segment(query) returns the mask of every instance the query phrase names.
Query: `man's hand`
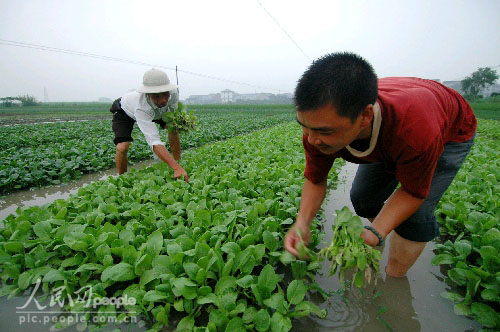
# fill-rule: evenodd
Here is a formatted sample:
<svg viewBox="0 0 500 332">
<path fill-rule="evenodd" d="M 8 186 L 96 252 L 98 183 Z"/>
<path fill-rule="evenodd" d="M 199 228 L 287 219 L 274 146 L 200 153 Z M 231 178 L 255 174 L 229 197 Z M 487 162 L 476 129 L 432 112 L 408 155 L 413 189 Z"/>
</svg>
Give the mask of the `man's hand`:
<svg viewBox="0 0 500 332">
<path fill-rule="evenodd" d="M 297 245 L 301 242 L 301 240 L 297 232 L 297 228 L 300 228 L 301 233 L 303 242 L 307 246 L 310 239 L 310 227 L 301 223 L 295 222 L 295 223 L 288 232 L 285 237 L 284 243 L 285 249 L 295 256 L 299 258 L 299 253 L 297 249 L 296 250 Z"/>
<path fill-rule="evenodd" d="M 374 233 L 367 229 L 363 229 L 363 234 L 362 232 L 361 236 L 366 244 L 371 246 L 374 247 L 379 243 L 379 239 L 378 238 Z"/>
<path fill-rule="evenodd" d="M 179 167 L 174 169 L 174 179 L 177 179 L 181 177 L 182 176 L 185 181 L 188 182 L 189 182 L 189 178 L 187 173 L 180 165 Z"/>
<path fill-rule="evenodd" d="M 187 183 L 189 180 L 189 178 L 186 171 L 171 157 L 164 145 L 159 144 L 153 146 L 153 150 L 158 157 L 174 170 L 174 178 L 177 179 L 181 177 L 182 176 Z"/>
</svg>

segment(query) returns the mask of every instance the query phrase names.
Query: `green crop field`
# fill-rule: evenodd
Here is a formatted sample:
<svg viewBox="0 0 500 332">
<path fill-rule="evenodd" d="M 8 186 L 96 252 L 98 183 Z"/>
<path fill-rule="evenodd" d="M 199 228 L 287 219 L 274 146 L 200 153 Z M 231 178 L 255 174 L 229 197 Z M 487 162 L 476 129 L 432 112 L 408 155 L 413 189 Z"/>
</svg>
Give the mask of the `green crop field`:
<svg viewBox="0 0 500 332">
<path fill-rule="evenodd" d="M 500 120 L 500 96 L 496 96 L 481 100 L 475 101 L 470 103 L 475 113 L 476 117 L 483 119 Z"/>
<path fill-rule="evenodd" d="M 443 265 L 447 270 L 447 282 L 454 289 L 441 295 L 454 302 L 455 312 L 460 315 L 471 316 L 483 325 L 496 331 L 500 328 L 500 166 L 500 151 L 497 146 L 500 136 L 500 122 L 491 120 L 479 120 L 478 132 L 474 146 L 466 161 L 452 184 L 440 202 L 436 211 L 436 215 L 441 226 L 440 233 L 444 243 L 437 246 L 438 255 L 431 261 L 436 265 Z"/>
<path fill-rule="evenodd" d="M 111 113 L 109 112 L 110 104 L 98 103 L 45 103 L 37 106 L 21 107 L 0 107 L 0 126 L 19 124 L 75 120 L 86 120 L 111 118 Z"/>
<path fill-rule="evenodd" d="M 71 294 L 83 287 L 92 287 L 99 297 L 125 296 L 136 299 L 136 303 L 126 306 L 117 314 L 114 305 L 101 306 L 97 316 L 141 316 L 149 322 L 152 331 L 158 331 L 169 323 L 169 317 L 175 313 L 183 317 L 177 324 L 177 331 L 287 331 L 291 329 L 293 318 L 313 315 L 324 317 L 326 312 L 307 300 L 306 293 L 319 291 L 313 277 L 320 265 L 315 262 L 296 260 L 283 253 L 283 238 L 287 227 L 293 222 L 299 206 L 304 164 L 304 156 L 301 145 L 300 126 L 291 123 L 186 151 L 184 164 L 191 177 L 189 183 L 173 181 L 170 169 L 163 163 L 138 171 L 131 171 L 119 177 L 97 182 L 80 189 L 76 195 L 65 201 L 59 200 L 47 206 L 27 208 L 17 216 L 10 215 L 4 222 L 5 228 L 0 230 L 0 276 L 3 284 L 0 295 L 16 295 L 31 287 L 40 279 L 46 292 L 64 285 L 64 293 Z M 313 227 L 311 247 L 318 246 L 320 239 L 318 227 Z M 284 280 L 278 269 L 291 269 L 295 280 Z M 334 167 L 329 179 L 336 182 L 339 167 Z M 76 313 L 79 309 L 67 304 L 65 309 Z"/>
<path fill-rule="evenodd" d="M 17 124 L 80 120 L 86 120 L 111 119 L 112 114 L 108 111 L 112 103 L 71 103 L 44 103 L 38 106 L 20 107 L 0 107 L 0 127 Z M 188 105 L 189 110 L 202 111 L 228 112 L 239 111 L 275 111 L 292 110 L 295 108 L 291 105 L 219 105 Z"/>
<path fill-rule="evenodd" d="M 163 163 L 90 184 L 68 199 L 19 210 L 2 221 L 4 227 L 0 229 L 0 296 L 15 296 L 32 289 L 39 279 L 45 295 L 64 285 L 63 296 L 73 293 L 84 287 L 92 287 L 96 298 L 129 296 L 138 301 L 118 309 L 110 304 L 101 306 L 92 314 L 102 318 L 140 316 L 154 332 L 175 321 L 178 331 L 289 331 L 295 318 L 312 315 L 324 317 L 326 313 L 308 300 L 313 296 L 327 295 L 313 280 L 320 265 L 314 261 L 295 260 L 283 251 L 283 237 L 297 215 L 303 181 L 304 157 L 299 126 L 294 121 L 293 106 L 207 106 L 192 107 L 200 119 L 200 129 L 182 137 L 183 156 L 182 165 L 190 175 L 190 182 L 173 181 L 171 170 Z M 500 329 L 500 182 L 500 121 L 479 119 L 476 142 L 463 167 L 435 211 L 442 231 L 433 264 L 442 265 L 450 290 L 440 295 L 454 302 L 455 313 L 476 319 L 488 332 Z M 58 183 L 112 166 L 114 153 L 110 119 L 0 127 L 0 182 L 4 191 Z M 151 152 L 137 128 L 129 154 L 132 161 L 150 158 Z M 315 253 L 324 233 L 315 219 L 309 248 Z M 496 111 L 491 102 L 480 102 L 474 109 L 485 109 L 492 114 Z M 337 181 L 340 163 L 336 163 L 330 175 L 331 184 Z M 88 111 L 111 118 L 106 109 Z M 82 312 L 82 308 L 66 305 L 68 312 Z M 292 281 L 284 277 L 283 270 L 292 274 Z M 55 111 L 47 111 L 43 116 L 53 116 Z M 97 330 L 97 326 L 88 325 L 90 331 Z"/>
<path fill-rule="evenodd" d="M 110 116 L 109 109 L 111 103 L 68 103 L 45 103 L 38 106 L 24 107 L 0 107 L 0 125 L 19 124 L 46 121 L 71 120 L 94 119 L 102 119 Z M 473 109 L 478 118 L 500 120 L 500 97 L 497 96 L 470 102 Z M 247 110 L 251 109 L 258 110 L 273 110 L 294 109 L 293 105 L 192 105 L 188 105 L 189 109 L 200 110 L 230 111 L 239 110 Z"/>
<path fill-rule="evenodd" d="M 107 169 L 113 166 L 115 150 L 111 125 L 111 113 L 107 112 L 108 120 L 95 120 L 8 126 L 0 127 L 0 193 L 37 186 L 56 184 L 80 177 L 82 174 Z M 295 116 L 290 105 L 265 107 L 243 106 L 234 109 L 227 107 L 198 107 L 195 113 L 199 118 L 199 125 L 197 130 L 181 136 L 181 147 L 185 149 L 225 139 L 255 130 L 294 120 Z M 129 152 L 129 161 L 135 162 L 153 157 L 152 153 L 143 136 L 136 126 L 133 132 L 134 141 Z M 166 130 L 159 130 L 164 142 L 168 142 Z"/>
</svg>

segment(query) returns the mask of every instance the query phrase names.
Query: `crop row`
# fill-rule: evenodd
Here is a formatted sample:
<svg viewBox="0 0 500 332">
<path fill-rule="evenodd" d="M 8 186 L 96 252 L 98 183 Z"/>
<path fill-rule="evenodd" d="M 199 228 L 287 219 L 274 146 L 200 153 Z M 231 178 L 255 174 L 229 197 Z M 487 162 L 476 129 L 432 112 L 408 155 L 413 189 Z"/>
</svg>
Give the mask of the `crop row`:
<svg viewBox="0 0 500 332">
<path fill-rule="evenodd" d="M 457 176 L 442 199 L 436 211 L 437 218 L 440 224 L 440 232 L 444 243 L 437 245 L 438 255 L 434 257 L 433 264 L 446 266 L 447 274 L 446 281 L 453 289 L 441 295 L 455 303 L 454 309 L 457 314 L 472 317 L 484 326 L 496 330 L 500 329 L 500 165 L 500 152 L 498 148 L 500 137 L 500 122 L 492 120 L 480 120 L 474 146 Z"/>
<path fill-rule="evenodd" d="M 98 121 L 70 122 L 0 127 L 0 193 L 4 193 L 14 190 L 51 184 L 56 184 L 80 177 L 84 173 L 88 173 L 110 168 L 113 164 L 115 149 L 111 127 L 111 120 L 102 120 Z M 220 112 L 207 110 L 195 113 L 200 119 L 198 130 L 181 136 L 181 145 L 182 149 L 200 146 L 204 144 L 226 139 L 234 136 L 293 120 L 293 114 L 290 110 L 228 111 Z M 152 153 L 139 129 L 135 126 L 133 133 L 134 142 L 131 146 L 129 153 L 129 159 L 132 163 L 152 157 Z M 168 145 L 167 134 L 164 130 L 160 130 L 161 137 Z"/>
<path fill-rule="evenodd" d="M 234 138 L 187 151 L 181 164 L 191 175 L 189 183 L 173 180 L 171 170 L 162 162 L 151 167 L 94 183 L 82 188 L 67 200 L 59 200 L 49 205 L 20 210 L 3 221 L 5 228 L 0 231 L 0 277 L 2 284 L 0 295 L 16 295 L 32 287 L 40 278 L 45 294 L 63 285 L 63 298 L 85 287 L 91 289 L 94 298 L 128 297 L 137 300 L 117 313 L 114 305 L 100 305 L 97 316 L 114 316 L 120 319 L 141 314 L 150 322 L 151 331 L 159 331 L 163 326 L 174 323 L 178 331 L 289 331 L 292 326 L 292 319 L 313 314 L 324 317 L 326 313 L 307 300 L 308 291 L 321 291 L 318 285 L 310 281 L 320 266 L 316 263 L 296 260 L 283 250 L 283 237 L 298 210 L 303 179 L 304 157 L 299 126 L 292 123 Z M 310 247 L 315 247 L 322 239 L 317 227 L 313 227 Z M 70 307 L 68 303 L 65 309 L 89 316 L 84 307 Z M 329 181 L 336 182 L 339 168 L 334 166 Z M 283 271 L 293 271 L 293 281 L 285 280 Z"/>
</svg>

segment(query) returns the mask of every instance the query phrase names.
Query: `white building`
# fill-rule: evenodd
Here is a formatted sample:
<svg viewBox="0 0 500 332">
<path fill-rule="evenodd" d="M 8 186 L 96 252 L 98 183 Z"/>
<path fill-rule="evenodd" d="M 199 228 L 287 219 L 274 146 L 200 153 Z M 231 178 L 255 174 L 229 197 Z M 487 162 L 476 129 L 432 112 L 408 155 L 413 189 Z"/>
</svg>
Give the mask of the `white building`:
<svg viewBox="0 0 500 332">
<path fill-rule="evenodd" d="M 492 93 L 500 93 L 500 84 L 497 84 L 495 83 L 483 89 L 481 92 L 484 98 L 491 96 Z"/>
<path fill-rule="evenodd" d="M 271 93 L 259 93 L 239 94 L 229 89 L 225 89 L 219 93 L 206 95 L 191 95 L 183 102 L 187 104 L 228 104 L 232 103 L 239 104 L 289 104 L 293 103 L 293 94 L 289 93 L 285 93 L 276 95 Z"/>
<path fill-rule="evenodd" d="M 223 104 L 232 103 L 236 100 L 237 93 L 236 93 L 233 91 L 226 89 L 222 91 L 221 92 L 221 101 Z"/>
</svg>

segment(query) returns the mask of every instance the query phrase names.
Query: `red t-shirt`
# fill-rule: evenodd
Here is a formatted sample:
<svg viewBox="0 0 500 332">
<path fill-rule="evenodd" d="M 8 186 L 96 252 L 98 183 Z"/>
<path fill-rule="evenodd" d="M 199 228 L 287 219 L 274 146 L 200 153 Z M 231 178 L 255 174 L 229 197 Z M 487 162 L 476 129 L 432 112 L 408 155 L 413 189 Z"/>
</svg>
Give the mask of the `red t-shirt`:
<svg viewBox="0 0 500 332">
<path fill-rule="evenodd" d="M 305 177 L 314 183 L 318 183 L 326 177 L 335 159 L 339 157 L 354 163 L 384 163 L 389 173 L 394 173 L 396 178 L 401 184 L 403 189 L 415 197 L 424 199 L 428 196 L 437 161 L 444 150 L 444 144 L 448 142 L 463 142 L 473 138 L 476 128 L 476 119 L 470 106 L 464 98 L 456 91 L 434 81 L 416 78 L 396 77 L 390 77 L 378 80 L 378 96 L 377 101 L 380 108 L 381 122 L 377 140 L 372 152 L 364 157 L 355 157 L 346 147 L 332 155 L 325 155 L 308 143 L 307 136 L 303 135 L 303 143 L 306 156 L 306 167 L 304 173 Z"/>
</svg>

